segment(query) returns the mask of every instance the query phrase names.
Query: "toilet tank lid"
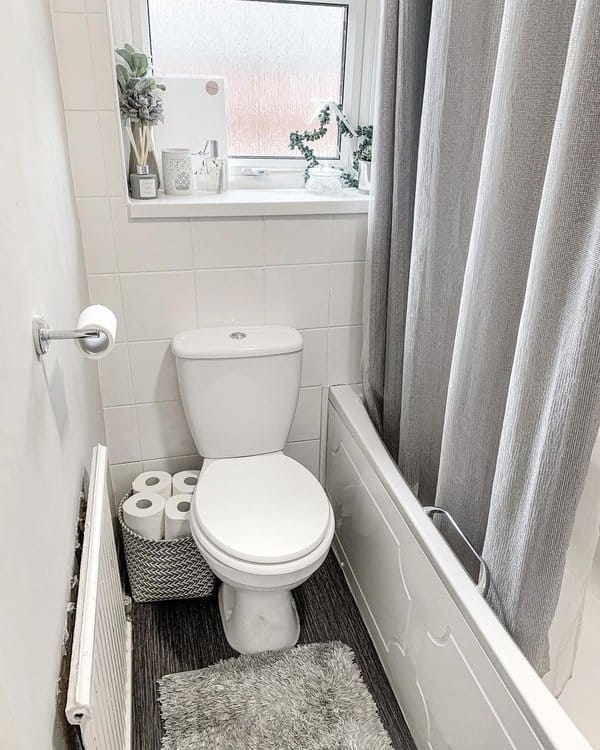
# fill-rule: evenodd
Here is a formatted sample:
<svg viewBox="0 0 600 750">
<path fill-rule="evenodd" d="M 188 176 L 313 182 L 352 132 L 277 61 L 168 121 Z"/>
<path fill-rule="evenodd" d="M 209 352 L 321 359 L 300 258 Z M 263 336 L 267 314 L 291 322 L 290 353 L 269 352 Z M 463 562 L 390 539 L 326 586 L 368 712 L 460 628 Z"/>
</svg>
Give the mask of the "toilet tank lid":
<svg viewBox="0 0 600 750">
<path fill-rule="evenodd" d="M 176 334 L 172 341 L 172 351 L 176 357 L 186 359 L 221 359 L 257 357 L 301 351 L 303 347 L 302 336 L 295 328 L 281 326 L 243 326 L 239 327 L 223 327 L 203 328 L 186 331 Z"/>
</svg>

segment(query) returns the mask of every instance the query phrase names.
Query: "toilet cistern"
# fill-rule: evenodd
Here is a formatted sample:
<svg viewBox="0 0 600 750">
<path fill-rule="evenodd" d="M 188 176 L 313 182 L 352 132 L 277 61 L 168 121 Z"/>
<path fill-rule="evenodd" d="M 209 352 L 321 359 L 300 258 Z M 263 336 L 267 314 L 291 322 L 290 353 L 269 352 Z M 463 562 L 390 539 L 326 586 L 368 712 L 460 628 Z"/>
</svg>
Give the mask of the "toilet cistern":
<svg viewBox="0 0 600 750">
<path fill-rule="evenodd" d="M 224 632 L 232 647 L 243 653 L 286 648 L 295 644 L 299 635 L 299 621 L 291 591 L 320 567 L 330 548 L 334 530 L 334 517 L 324 490 L 311 472 L 283 453 L 298 400 L 303 343 L 300 333 L 291 327 L 277 326 L 198 329 L 177 334 L 172 341 L 184 411 L 196 446 L 205 459 L 193 497 L 190 518 L 192 534 L 211 569 L 222 582 L 219 597 Z"/>
</svg>

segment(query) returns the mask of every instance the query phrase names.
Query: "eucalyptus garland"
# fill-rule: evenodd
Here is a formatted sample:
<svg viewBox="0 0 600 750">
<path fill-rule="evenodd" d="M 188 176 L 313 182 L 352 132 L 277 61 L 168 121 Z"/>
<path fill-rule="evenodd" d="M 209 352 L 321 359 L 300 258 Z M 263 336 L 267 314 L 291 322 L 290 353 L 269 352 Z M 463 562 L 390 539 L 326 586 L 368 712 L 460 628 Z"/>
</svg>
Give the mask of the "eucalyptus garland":
<svg viewBox="0 0 600 750">
<path fill-rule="evenodd" d="M 308 169 L 318 166 L 319 162 L 315 155 L 314 150 L 309 144 L 321 139 L 328 133 L 328 126 L 331 122 L 331 109 L 328 104 L 318 114 L 319 127 L 311 131 L 305 130 L 301 132 L 297 131 L 290 133 L 289 150 L 298 150 L 306 161 L 305 179 L 308 179 Z M 339 129 L 343 137 L 356 137 L 360 139 L 353 152 L 352 167 L 353 171 L 344 171 L 341 176 L 342 181 L 349 187 L 358 187 L 358 181 L 357 176 L 360 160 L 371 161 L 372 149 L 373 126 L 356 126 L 354 134 L 348 127 L 344 121 L 336 117 Z"/>
</svg>

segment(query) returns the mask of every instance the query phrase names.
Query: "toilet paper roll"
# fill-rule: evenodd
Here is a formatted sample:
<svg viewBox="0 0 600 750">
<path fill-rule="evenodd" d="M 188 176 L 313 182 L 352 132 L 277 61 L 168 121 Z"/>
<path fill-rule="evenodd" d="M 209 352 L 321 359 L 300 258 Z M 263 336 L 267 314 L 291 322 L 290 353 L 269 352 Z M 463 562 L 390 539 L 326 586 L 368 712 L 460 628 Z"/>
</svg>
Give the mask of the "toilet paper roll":
<svg viewBox="0 0 600 750">
<path fill-rule="evenodd" d="M 112 311 L 106 307 L 101 305 L 92 305 L 85 308 L 80 314 L 78 324 L 78 329 L 96 329 L 101 331 L 104 336 L 96 337 L 88 337 L 77 340 L 85 356 L 91 359 L 99 359 L 104 357 L 113 349 L 115 341 L 117 325 L 116 317 Z"/>
<path fill-rule="evenodd" d="M 173 539 L 181 537 L 186 537 L 191 535 L 189 518 L 192 499 L 189 494 L 179 494 L 173 496 L 166 501 L 165 506 L 165 539 Z"/>
<path fill-rule="evenodd" d="M 124 523 L 132 530 L 143 537 L 150 539 L 164 539 L 164 521 L 165 499 L 160 495 L 150 492 L 134 493 L 123 503 L 122 510 Z"/>
<path fill-rule="evenodd" d="M 132 482 L 132 488 L 134 492 L 151 492 L 160 495 L 165 499 L 169 498 L 172 493 L 172 477 L 168 472 L 162 471 L 147 471 L 138 475 Z"/>
<path fill-rule="evenodd" d="M 200 472 L 197 470 L 189 470 L 176 473 L 173 477 L 173 495 L 182 494 L 191 494 L 194 492 Z"/>
</svg>

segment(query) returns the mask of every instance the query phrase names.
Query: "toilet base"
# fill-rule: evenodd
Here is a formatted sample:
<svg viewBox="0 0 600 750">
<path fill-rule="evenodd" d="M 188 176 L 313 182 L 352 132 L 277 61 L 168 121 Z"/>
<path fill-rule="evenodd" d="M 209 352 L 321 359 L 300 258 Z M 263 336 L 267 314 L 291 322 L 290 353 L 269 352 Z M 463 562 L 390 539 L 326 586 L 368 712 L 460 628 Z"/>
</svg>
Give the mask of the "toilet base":
<svg viewBox="0 0 600 750">
<path fill-rule="evenodd" d="M 254 653 L 271 650 L 279 650 L 293 647 L 298 641 L 300 630 L 299 620 L 295 603 L 290 590 L 259 590 L 235 589 L 226 583 L 222 583 L 219 590 L 219 607 L 225 635 L 232 648 L 242 654 Z"/>
</svg>

